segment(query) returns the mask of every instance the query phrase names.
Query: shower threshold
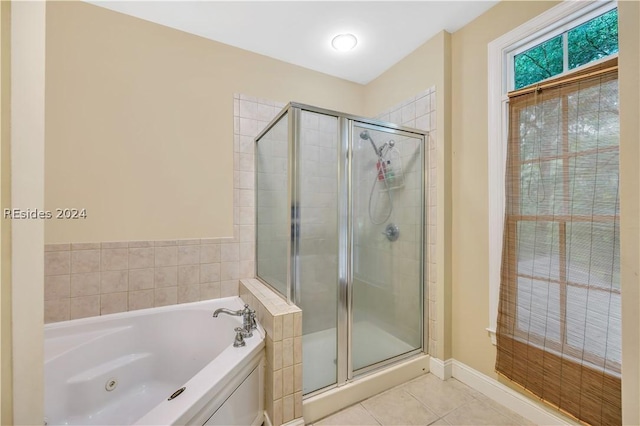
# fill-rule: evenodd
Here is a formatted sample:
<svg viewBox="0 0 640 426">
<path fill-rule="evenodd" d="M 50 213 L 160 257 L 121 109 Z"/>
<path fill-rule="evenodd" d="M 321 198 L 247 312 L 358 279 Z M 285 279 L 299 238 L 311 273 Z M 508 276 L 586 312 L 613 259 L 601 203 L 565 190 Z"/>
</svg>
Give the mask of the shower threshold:
<svg viewBox="0 0 640 426">
<path fill-rule="evenodd" d="M 335 383 L 336 359 L 336 328 L 331 328 L 307 334 L 302 336 L 303 356 L 303 395 Z M 352 359 L 357 364 L 353 367 L 364 367 L 417 349 L 369 321 L 358 321 L 353 324 Z"/>
</svg>

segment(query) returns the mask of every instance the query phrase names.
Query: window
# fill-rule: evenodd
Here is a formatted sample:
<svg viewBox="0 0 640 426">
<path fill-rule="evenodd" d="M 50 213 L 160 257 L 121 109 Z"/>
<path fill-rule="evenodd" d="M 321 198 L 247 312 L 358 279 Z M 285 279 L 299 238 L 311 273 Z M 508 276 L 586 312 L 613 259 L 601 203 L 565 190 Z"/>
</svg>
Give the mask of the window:
<svg viewBox="0 0 640 426">
<path fill-rule="evenodd" d="M 617 11 L 615 2 L 602 3 L 565 2 L 489 44 L 489 106 L 490 282 L 491 304 L 490 331 L 497 331 L 497 371 L 552 404 L 590 424 L 619 424 L 621 420 L 621 341 L 618 170 Z"/>
<path fill-rule="evenodd" d="M 529 48 L 530 43 L 513 52 L 513 62 L 514 88 L 518 89 L 561 74 L 618 52 L 618 38 L 617 7 L 555 36 L 547 38 L 543 41 L 535 40 L 534 43 L 540 43 Z"/>
<path fill-rule="evenodd" d="M 506 175 L 506 208 L 497 340 L 497 371 L 554 405 L 590 424 L 621 424 L 621 341 L 618 168 L 619 115 L 618 108 L 617 57 L 584 71 L 546 84 L 542 87 L 511 92 L 509 106 L 509 136 Z"/>
<path fill-rule="evenodd" d="M 489 237 L 489 324 L 487 328 L 494 344 L 497 319 L 502 253 L 505 204 L 505 182 L 509 105 L 508 92 L 516 89 L 515 66 L 515 56 L 555 39 L 567 41 L 567 53 L 569 39 L 584 30 L 591 36 L 594 32 L 590 29 L 593 24 L 602 25 L 598 20 L 611 19 L 617 12 L 615 1 L 593 2 L 582 2 L 564 1 L 488 44 L 488 183 L 489 205 L 488 231 Z M 584 60 L 572 53 L 573 60 L 570 72 L 579 72 L 585 67 L 580 64 Z M 563 70 L 569 70 L 569 53 L 563 59 Z M 586 54 L 591 60 L 602 61 L 607 58 L 598 59 L 592 54 Z M 572 49 L 572 52 L 589 52 L 584 49 Z M 542 80 L 535 81 L 543 84 L 547 77 L 541 76 Z M 617 51 L 617 26 L 615 26 L 616 41 L 615 45 Z M 560 78 L 564 72 L 550 79 Z M 610 45 L 605 45 L 606 49 L 610 49 Z"/>
</svg>

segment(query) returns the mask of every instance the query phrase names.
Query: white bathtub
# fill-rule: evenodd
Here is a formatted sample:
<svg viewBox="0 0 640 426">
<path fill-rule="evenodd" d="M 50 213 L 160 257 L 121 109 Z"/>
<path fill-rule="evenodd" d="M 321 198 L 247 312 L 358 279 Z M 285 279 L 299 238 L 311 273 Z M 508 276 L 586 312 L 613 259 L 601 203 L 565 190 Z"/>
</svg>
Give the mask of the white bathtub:
<svg viewBox="0 0 640 426">
<path fill-rule="evenodd" d="M 263 420 L 263 377 L 264 331 L 259 325 L 252 338 L 245 338 L 246 346 L 234 348 L 235 327 L 241 326 L 242 318 L 225 315 L 213 319 L 212 312 L 218 308 L 242 309 L 243 303 L 239 297 L 154 308 L 45 325 L 45 419 L 48 424 L 91 425 L 168 425 L 181 424 L 260 425 Z M 167 399 L 182 386 L 184 391 L 172 400 Z"/>
</svg>

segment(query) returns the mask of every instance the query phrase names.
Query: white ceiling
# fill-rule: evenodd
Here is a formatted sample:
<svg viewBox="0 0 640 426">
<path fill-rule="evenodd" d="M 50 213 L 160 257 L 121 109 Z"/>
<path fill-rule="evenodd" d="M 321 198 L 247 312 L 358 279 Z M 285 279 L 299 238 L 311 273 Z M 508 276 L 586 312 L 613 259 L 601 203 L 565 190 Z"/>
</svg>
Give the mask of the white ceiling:
<svg viewBox="0 0 640 426">
<path fill-rule="evenodd" d="M 284 61 L 362 84 L 367 84 L 440 31 L 454 32 L 499 2 L 497 1 L 338 1 L 299 1 L 295 2 L 271 1 L 152 1 L 88 1 L 93 4 Z M 331 38 L 340 33 L 353 33 L 359 40 L 356 48 L 348 53 L 336 52 L 330 45 Z"/>
</svg>

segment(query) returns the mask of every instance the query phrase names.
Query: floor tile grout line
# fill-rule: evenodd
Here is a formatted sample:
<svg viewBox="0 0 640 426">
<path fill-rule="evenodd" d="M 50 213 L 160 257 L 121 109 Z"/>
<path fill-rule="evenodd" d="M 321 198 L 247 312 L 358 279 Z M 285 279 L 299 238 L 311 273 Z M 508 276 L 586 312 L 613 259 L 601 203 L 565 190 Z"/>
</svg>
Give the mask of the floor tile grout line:
<svg viewBox="0 0 640 426">
<path fill-rule="evenodd" d="M 468 395 L 473 399 L 470 401 L 466 401 L 461 404 L 450 410 L 438 418 L 444 419 L 444 417 L 450 414 L 454 411 L 465 405 L 466 405 L 472 401 L 477 399 L 471 392 L 467 392 L 465 388 L 465 390 L 458 390 Z M 407 389 L 402 389 L 408 393 L 421 404 L 427 409 L 435 415 L 438 416 L 438 414 L 433 411 L 430 407 L 418 399 L 416 395 L 414 395 L 411 391 Z M 411 381 L 398 386 L 398 388 L 403 387 L 407 384 L 411 382 Z M 445 383 L 449 380 L 440 380 Z"/>
<path fill-rule="evenodd" d="M 375 395 L 362 401 L 357 404 L 361 406 L 362 406 L 363 409 L 377 422 L 379 426 L 382 426 L 382 422 L 370 411 L 366 408 L 362 402 L 366 401 L 378 395 Z"/>
</svg>

